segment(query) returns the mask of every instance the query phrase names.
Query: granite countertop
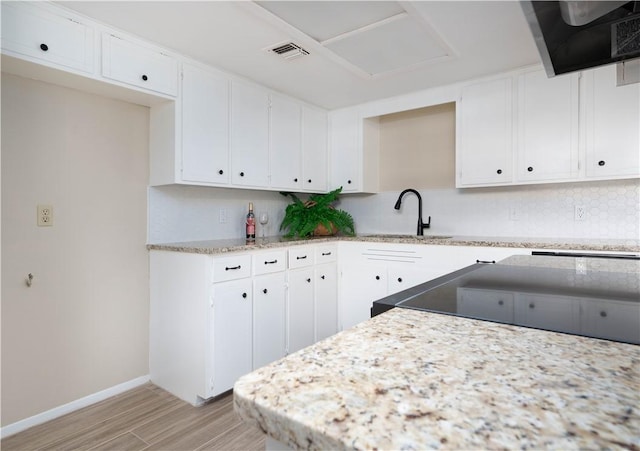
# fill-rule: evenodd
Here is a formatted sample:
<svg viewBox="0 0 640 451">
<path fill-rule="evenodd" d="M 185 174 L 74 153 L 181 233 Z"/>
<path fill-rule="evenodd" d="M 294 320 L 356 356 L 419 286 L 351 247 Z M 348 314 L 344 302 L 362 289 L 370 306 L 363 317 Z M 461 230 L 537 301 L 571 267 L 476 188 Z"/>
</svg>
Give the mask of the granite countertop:
<svg viewBox="0 0 640 451">
<path fill-rule="evenodd" d="M 257 238 L 254 243 L 248 243 L 243 239 L 232 239 L 153 244 L 146 245 L 149 250 L 160 250 L 206 254 L 216 254 L 276 248 L 298 245 L 342 241 L 353 241 L 385 243 L 461 246 L 475 246 L 570 250 L 578 251 L 583 250 L 609 252 L 614 251 L 639 253 L 640 249 L 640 240 L 563 239 L 553 238 L 463 236 L 428 235 L 421 237 L 407 235 L 385 234 L 359 235 L 355 237 L 319 237 L 308 239 L 288 239 L 280 236 L 261 238 Z"/>
<path fill-rule="evenodd" d="M 640 346 L 419 311 L 396 308 L 240 378 L 234 386 L 234 407 L 244 421 L 261 429 L 274 439 L 297 449 L 424 449 L 553 448 L 566 449 L 589 448 L 638 449 L 640 443 Z"/>
</svg>

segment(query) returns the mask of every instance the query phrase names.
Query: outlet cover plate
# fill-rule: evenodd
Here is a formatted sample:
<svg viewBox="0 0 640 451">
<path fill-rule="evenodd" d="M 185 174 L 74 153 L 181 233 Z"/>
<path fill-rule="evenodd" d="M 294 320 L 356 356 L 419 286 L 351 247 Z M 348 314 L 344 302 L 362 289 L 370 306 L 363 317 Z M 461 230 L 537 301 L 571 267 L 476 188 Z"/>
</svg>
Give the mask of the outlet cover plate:
<svg viewBox="0 0 640 451">
<path fill-rule="evenodd" d="M 53 210 L 51 205 L 39 204 L 37 207 L 37 225 L 40 227 L 48 227 L 53 225 Z"/>
</svg>

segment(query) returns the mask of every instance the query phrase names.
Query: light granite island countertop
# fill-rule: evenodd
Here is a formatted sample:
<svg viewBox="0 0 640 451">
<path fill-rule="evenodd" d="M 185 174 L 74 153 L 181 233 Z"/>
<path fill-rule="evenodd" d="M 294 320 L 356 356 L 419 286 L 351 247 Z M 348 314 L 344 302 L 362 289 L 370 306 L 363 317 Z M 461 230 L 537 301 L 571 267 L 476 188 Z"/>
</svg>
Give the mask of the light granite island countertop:
<svg viewBox="0 0 640 451">
<path fill-rule="evenodd" d="M 640 346 L 427 312 L 396 308 L 240 378 L 234 386 L 234 407 L 244 421 L 261 429 L 273 439 L 295 449 L 483 449 L 507 448 L 562 449 L 638 449 L 640 445 Z"/>
</svg>

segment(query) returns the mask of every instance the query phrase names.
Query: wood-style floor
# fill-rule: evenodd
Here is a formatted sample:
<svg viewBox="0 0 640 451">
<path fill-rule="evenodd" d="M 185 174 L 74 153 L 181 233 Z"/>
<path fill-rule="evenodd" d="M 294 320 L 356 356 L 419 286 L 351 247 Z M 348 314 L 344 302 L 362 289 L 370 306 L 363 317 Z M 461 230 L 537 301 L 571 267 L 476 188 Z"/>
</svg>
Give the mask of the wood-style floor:
<svg viewBox="0 0 640 451">
<path fill-rule="evenodd" d="M 121 451 L 154 450 L 180 451 L 203 450 L 264 450 L 266 436 L 259 430 L 243 424 L 234 411 L 231 394 L 200 407 L 194 407 L 150 383 L 11 436 L 0 441 L 1 451 L 20 450 L 115 450 Z"/>
</svg>

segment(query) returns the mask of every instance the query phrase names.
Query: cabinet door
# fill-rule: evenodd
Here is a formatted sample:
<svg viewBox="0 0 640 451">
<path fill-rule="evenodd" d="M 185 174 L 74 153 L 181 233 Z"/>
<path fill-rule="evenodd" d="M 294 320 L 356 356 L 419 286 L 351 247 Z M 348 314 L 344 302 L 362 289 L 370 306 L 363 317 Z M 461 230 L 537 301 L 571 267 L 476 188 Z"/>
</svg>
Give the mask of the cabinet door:
<svg viewBox="0 0 640 451">
<path fill-rule="evenodd" d="M 636 83 L 624 86 L 616 87 L 616 65 L 610 65 L 585 72 L 586 86 L 586 177 L 640 176 L 640 84 Z"/>
<path fill-rule="evenodd" d="M 288 353 L 292 353 L 297 351 L 314 343 L 314 291 L 315 281 L 313 267 L 289 271 L 288 321 Z"/>
<path fill-rule="evenodd" d="M 281 272 L 257 277 L 254 278 L 253 287 L 254 287 L 253 310 L 253 369 L 259 368 L 285 356 L 286 341 L 285 336 L 285 303 L 285 273 Z"/>
<path fill-rule="evenodd" d="M 345 330 L 371 317 L 371 309 L 373 301 L 377 300 L 387 295 L 387 269 L 383 266 L 379 266 L 359 265 L 361 266 L 348 267 L 342 268 L 342 278 L 340 296 L 340 314 L 341 330 Z"/>
<path fill-rule="evenodd" d="M 596 337 L 623 341 L 637 344 L 640 340 L 640 308 L 637 302 L 613 301 L 601 301 L 588 299 L 584 299 L 580 301 L 582 306 L 581 327 L 582 332 Z M 612 324 L 616 326 L 611 327 Z"/>
<path fill-rule="evenodd" d="M 102 75 L 107 78 L 142 88 L 173 96 L 177 96 L 178 84 L 178 61 L 171 57 L 157 50 L 131 42 L 115 35 L 104 33 L 102 37 Z"/>
<path fill-rule="evenodd" d="M 575 178 L 578 174 L 578 116 L 579 74 L 563 75 L 548 79 L 544 71 L 537 71 L 521 75 L 518 80 L 518 154 L 516 175 L 518 181 L 549 181 Z"/>
<path fill-rule="evenodd" d="M 362 155 L 360 151 L 360 138 L 361 120 L 357 111 L 348 110 L 342 111 L 332 112 L 330 116 L 330 159 L 331 163 L 330 168 L 330 181 L 331 187 L 343 187 L 343 192 L 356 192 L 360 190 L 360 175 L 362 168 Z"/>
<path fill-rule="evenodd" d="M 512 323 L 514 319 L 514 308 L 513 293 L 505 291 L 468 288 L 458 288 L 457 293 L 457 313 L 466 316 L 473 318 L 477 318 L 506 323 Z"/>
<path fill-rule="evenodd" d="M 533 294 L 516 293 L 514 297 L 514 323 L 519 325 L 556 331 L 572 333 L 578 333 L 580 329 L 579 306 L 579 301 L 574 298 Z"/>
<path fill-rule="evenodd" d="M 208 397 L 215 396 L 232 388 L 236 380 L 241 376 L 250 372 L 252 368 L 252 288 L 250 279 L 215 284 L 213 290 L 212 329 L 213 369 L 213 383 Z"/>
<path fill-rule="evenodd" d="M 316 332 L 315 341 L 319 341 L 333 335 L 338 332 L 338 302 L 337 267 L 335 263 L 329 263 L 316 266 L 314 274 L 315 278 L 315 328 Z"/>
<path fill-rule="evenodd" d="M 182 90 L 181 101 L 182 157 L 182 181 L 226 184 L 229 180 L 229 80 L 221 74 L 203 70 L 188 64 L 183 64 Z"/>
<path fill-rule="evenodd" d="M 458 171 L 457 186 L 461 187 L 478 185 L 510 183 L 513 179 L 512 174 L 513 135 L 512 120 L 512 78 L 506 78 L 467 86 L 462 89 L 461 100 L 457 106 L 458 129 L 458 140 L 456 149 Z"/>
<path fill-rule="evenodd" d="M 1 2 L 1 22 L 2 48 L 3 52 L 15 53 L 40 60 L 44 62 L 90 73 L 94 71 L 93 43 L 94 31 L 92 27 L 79 22 L 77 18 L 50 13 L 42 8 L 23 2 Z"/>
<path fill-rule="evenodd" d="M 283 189 L 299 190 L 302 185 L 301 148 L 301 109 L 299 104 L 285 98 L 272 94 L 270 101 L 270 147 L 271 187 Z"/>
<path fill-rule="evenodd" d="M 231 141 L 232 183 L 236 185 L 260 187 L 268 187 L 269 166 L 268 147 L 269 133 L 268 92 L 258 87 L 233 80 L 232 84 L 231 103 Z"/>
<path fill-rule="evenodd" d="M 327 191 L 328 137 L 328 129 L 327 116 L 326 112 L 313 109 L 307 107 L 303 107 L 302 148 L 302 156 L 303 174 L 302 187 L 304 191 L 319 192 L 323 192 Z"/>
</svg>

